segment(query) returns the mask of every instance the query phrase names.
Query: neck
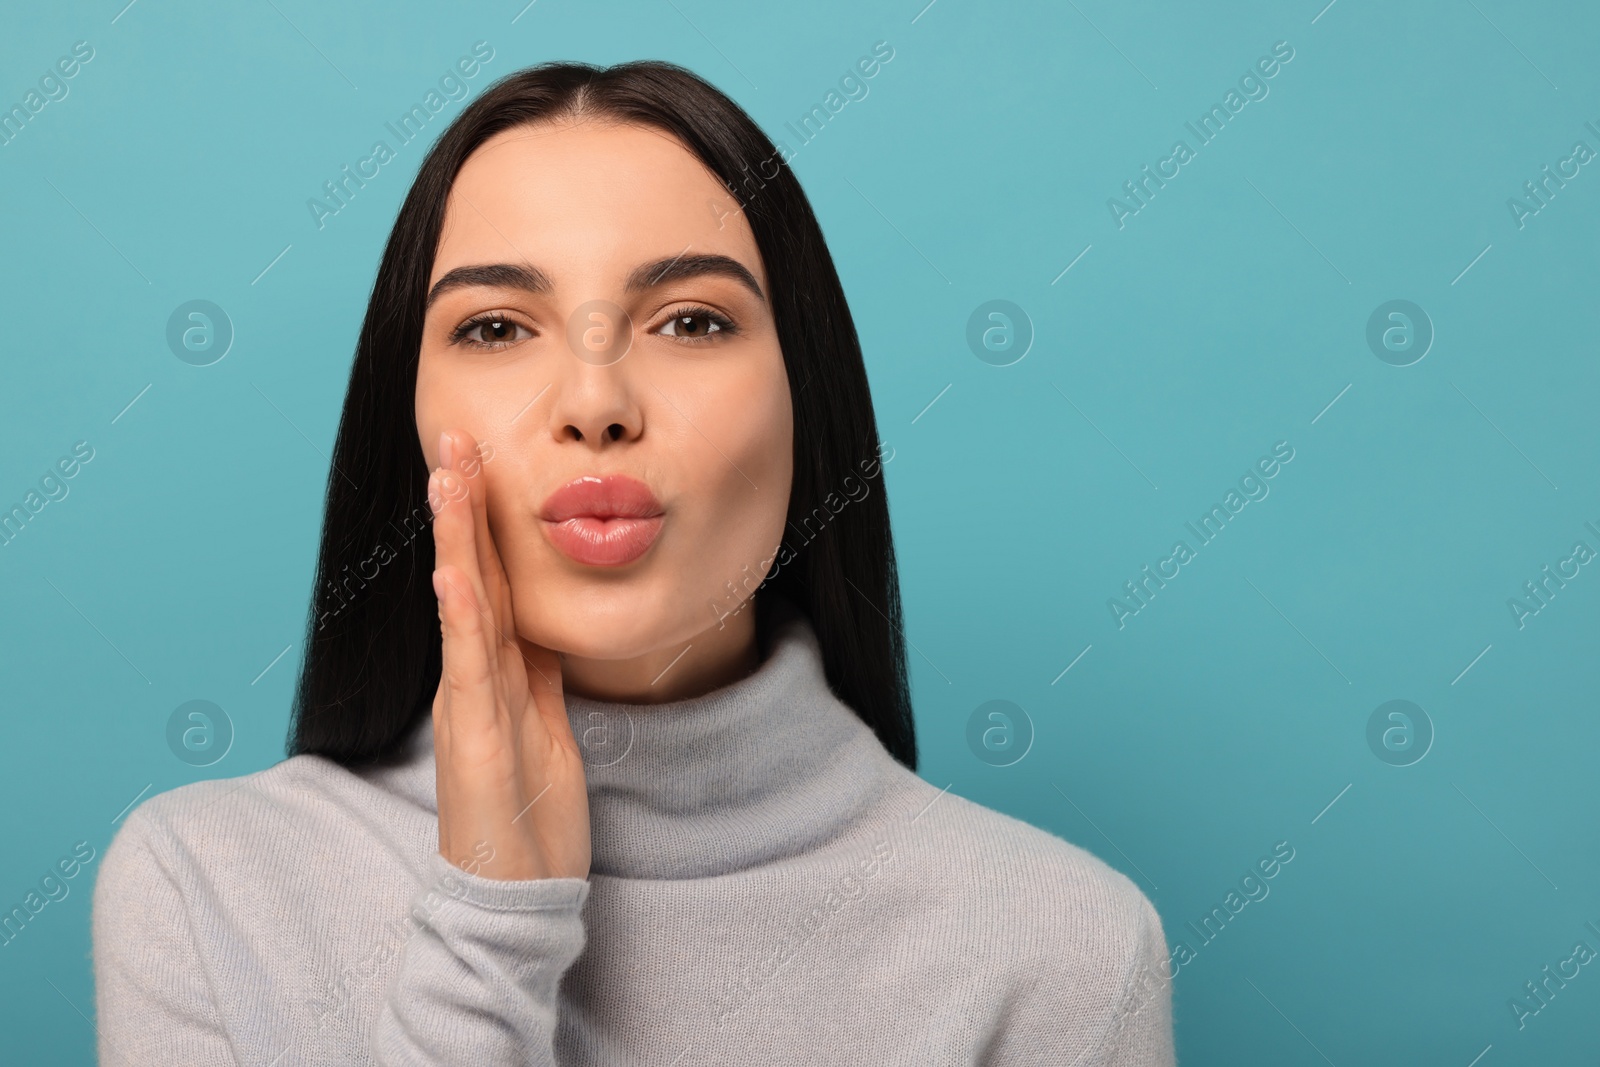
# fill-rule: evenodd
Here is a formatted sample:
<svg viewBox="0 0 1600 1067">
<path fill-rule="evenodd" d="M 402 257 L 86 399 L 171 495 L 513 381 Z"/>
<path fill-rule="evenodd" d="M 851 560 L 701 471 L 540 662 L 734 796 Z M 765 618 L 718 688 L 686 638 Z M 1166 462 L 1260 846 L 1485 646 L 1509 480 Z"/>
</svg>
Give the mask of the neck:
<svg viewBox="0 0 1600 1067">
<path fill-rule="evenodd" d="M 562 687 L 565 694 L 601 701 L 639 705 L 671 702 L 699 696 L 741 680 L 759 668 L 761 661 L 753 599 L 690 639 L 634 657 L 622 659 L 602 659 L 559 653 L 562 671 Z"/>
</svg>

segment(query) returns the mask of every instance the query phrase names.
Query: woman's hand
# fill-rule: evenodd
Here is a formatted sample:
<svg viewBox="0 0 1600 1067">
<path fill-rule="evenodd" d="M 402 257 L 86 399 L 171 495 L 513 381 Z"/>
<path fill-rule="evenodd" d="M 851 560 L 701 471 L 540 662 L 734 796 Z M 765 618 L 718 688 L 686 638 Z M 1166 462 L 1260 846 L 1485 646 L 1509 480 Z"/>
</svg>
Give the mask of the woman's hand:
<svg viewBox="0 0 1600 1067">
<path fill-rule="evenodd" d="M 430 474 L 428 493 L 433 512 L 436 561 L 433 582 L 439 600 L 444 664 L 433 708 L 440 854 L 454 865 L 486 878 L 509 880 L 588 876 L 591 860 L 589 817 L 582 758 L 566 715 L 559 660 L 554 652 L 520 639 L 515 632 L 510 587 L 488 527 L 486 486 L 477 444 L 465 431 L 444 431 L 439 442 L 440 467 Z"/>
</svg>

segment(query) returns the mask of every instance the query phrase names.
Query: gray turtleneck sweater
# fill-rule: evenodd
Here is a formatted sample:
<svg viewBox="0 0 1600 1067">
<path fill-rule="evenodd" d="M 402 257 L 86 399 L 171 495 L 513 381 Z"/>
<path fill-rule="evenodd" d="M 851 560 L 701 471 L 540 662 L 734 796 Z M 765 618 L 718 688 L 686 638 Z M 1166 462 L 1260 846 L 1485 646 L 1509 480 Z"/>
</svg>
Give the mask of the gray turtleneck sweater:
<svg viewBox="0 0 1600 1067">
<path fill-rule="evenodd" d="M 1174 1063 L 1168 959 L 1159 915 L 1132 881 L 1074 844 L 928 784 L 889 756 L 872 731 L 827 687 L 815 634 L 803 614 L 775 601 L 769 653 L 753 675 L 700 697 L 662 705 L 621 705 L 568 696 L 568 715 L 585 753 L 594 853 L 590 877 L 497 882 L 453 867 L 439 856 L 431 721 L 424 719 L 401 765 L 356 773 L 317 756 L 297 756 L 245 777 L 193 783 L 150 798 L 129 814 L 103 858 L 94 894 L 93 941 L 101 1064 L 293 1067 L 305 1065 L 552 1064 L 605 1067 L 798 1064 L 1168 1067 Z"/>
</svg>

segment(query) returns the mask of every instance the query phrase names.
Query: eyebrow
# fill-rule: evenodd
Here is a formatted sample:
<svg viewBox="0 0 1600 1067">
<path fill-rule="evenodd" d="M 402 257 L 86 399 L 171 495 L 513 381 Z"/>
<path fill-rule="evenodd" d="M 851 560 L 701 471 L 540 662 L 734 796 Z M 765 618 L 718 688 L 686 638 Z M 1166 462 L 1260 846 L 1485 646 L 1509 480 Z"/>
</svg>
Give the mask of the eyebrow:
<svg viewBox="0 0 1600 1067">
<path fill-rule="evenodd" d="M 722 276 L 740 283 L 759 299 L 766 299 L 759 284 L 750 271 L 735 259 L 722 254 L 706 254 L 686 255 L 681 253 L 674 257 L 660 259 L 637 267 L 628 277 L 625 283 L 625 291 L 631 294 L 644 291 L 652 287 L 674 281 L 701 276 Z"/>
<path fill-rule="evenodd" d="M 722 276 L 736 281 L 762 300 L 766 299 L 759 284 L 750 271 L 735 259 L 721 254 L 680 255 L 672 257 L 664 257 L 641 265 L 629 273 L 624 286 L 626 293 L 635 294 L 666 283 L 702 276 Z M 504 263 L 458 267 L 446 273 L 430 288 L 425 307 L 430 307 L 444 294 L 453 290 L 472 287 L 489 287 L 518 289 L 535 294 L 550 293 L 554 286 L 549 276 L 532 264 L 513 264 Z"/>
</svg>

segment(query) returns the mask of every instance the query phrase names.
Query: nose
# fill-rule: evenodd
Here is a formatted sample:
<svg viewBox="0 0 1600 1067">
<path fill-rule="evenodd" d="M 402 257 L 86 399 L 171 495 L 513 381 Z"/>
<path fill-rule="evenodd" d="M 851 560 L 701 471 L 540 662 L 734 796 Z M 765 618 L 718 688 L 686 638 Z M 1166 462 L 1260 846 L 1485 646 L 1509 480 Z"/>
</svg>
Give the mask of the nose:
<svg viewBox="0 0 1600 1067">
<path fill-rule="evenodd" d="M 594 451 L 639 438 L 643 429 L 643 412 L 637 401 L 626 358 L 608 365 L 594 365 L 568 352 L 561 360 L 563 366 L 551 388 L 555 395 L 550 409 L 549 424 L 553 439 L 559 444 L 572 443 L 583 445 Z"/>
</svg>

